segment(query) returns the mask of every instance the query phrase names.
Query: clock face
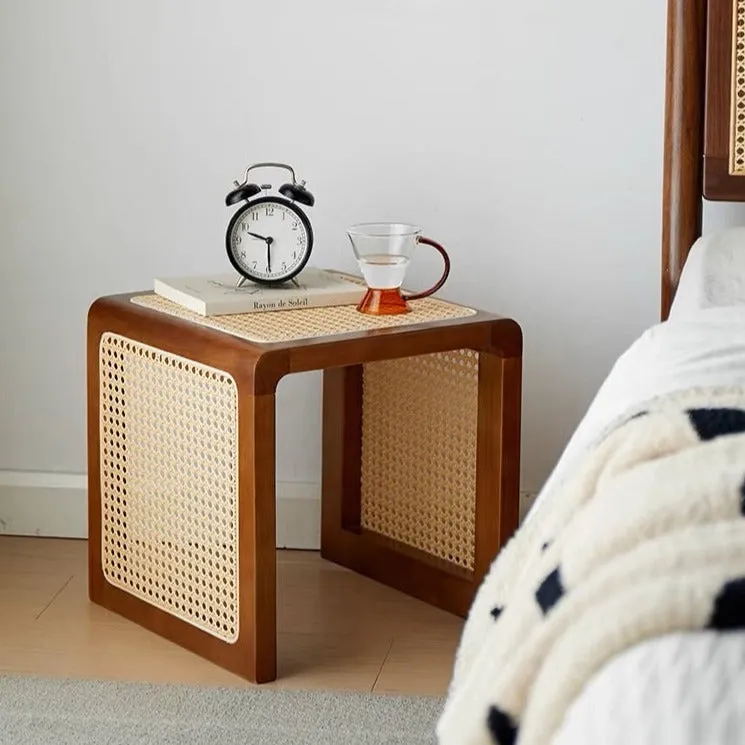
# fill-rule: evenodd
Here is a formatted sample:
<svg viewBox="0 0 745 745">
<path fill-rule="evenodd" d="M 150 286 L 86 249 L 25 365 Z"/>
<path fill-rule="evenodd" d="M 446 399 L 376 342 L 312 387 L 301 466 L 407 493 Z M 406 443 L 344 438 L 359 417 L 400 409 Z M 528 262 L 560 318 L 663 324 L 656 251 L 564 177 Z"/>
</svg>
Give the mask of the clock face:
<svg viewBox="0 0 745 745">
<path fill-rule="evenodd" d="M 228 255 L 235 269 L 243 275 L 255 281 L 268 283 L 284 281 L 296 275 L 303 267 L 310 256 L 313 238 L 310 224 L 306 216 L 290 202 L 280 198 L 264 197 L 251 202 L 236 213 L 229 224 L 226 238 Z"/>
</svg>

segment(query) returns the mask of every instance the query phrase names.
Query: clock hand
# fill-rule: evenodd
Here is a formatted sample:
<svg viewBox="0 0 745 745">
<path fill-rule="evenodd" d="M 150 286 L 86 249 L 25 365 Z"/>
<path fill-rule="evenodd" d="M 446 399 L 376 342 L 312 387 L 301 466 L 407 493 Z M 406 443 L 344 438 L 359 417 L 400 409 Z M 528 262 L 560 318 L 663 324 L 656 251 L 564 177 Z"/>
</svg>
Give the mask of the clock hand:
<svg viewBox="0 0 745 745">
<path fill-rule="evenodd" d="M 267 271 L 271 273 L 271 245 L 273 241 L 273 237 L 269 237 L 266 239 L 267 247 Z"/>
<path fill-rule="evenodd" d="M 267 241 L 267 237 L 248 231 L 246 231 L 247 234 L 252 237 L 262 240 Z"/>
</svg>

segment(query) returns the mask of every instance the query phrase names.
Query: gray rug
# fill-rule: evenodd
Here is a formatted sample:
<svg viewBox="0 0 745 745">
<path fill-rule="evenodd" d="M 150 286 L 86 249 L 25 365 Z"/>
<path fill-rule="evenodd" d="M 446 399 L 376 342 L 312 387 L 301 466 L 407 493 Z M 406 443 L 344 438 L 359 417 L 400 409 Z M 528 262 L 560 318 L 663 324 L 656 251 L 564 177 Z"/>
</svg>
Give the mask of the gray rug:
<svg viewBox="0 0 745 745">
<path fill-rule="evenodd" d="M 433 731 L 444 701 L 438 698 L 389 696 L 380 694 L 365 694 L 221 688 L 0 676 L 0 744 L 5 745 L 203 745 L 432 745 L 437 741 Z"/>
</svg>

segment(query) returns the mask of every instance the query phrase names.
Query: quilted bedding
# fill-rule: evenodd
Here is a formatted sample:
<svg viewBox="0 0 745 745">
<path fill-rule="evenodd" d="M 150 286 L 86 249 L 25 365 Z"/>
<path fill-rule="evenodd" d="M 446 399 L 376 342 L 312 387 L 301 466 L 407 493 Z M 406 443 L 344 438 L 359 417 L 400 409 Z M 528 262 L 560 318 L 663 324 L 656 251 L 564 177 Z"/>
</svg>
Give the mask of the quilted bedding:
<svg viewBox="0 0 745 745">
<path fill-rule="evenodd" d="M 732 660 L 745 659 L 745 549 L 745 388 L 731 387 L 677 389 L 626 411 L 584 455 L 572 472 L 498 556 L 478 593 L 463 632 L 448 698 L 437 729 L 440 745 L 539 745 L 593 742 L 725 743 L 745 741 L 742 705 L 715 706 L 729 691 L 721 682 L 743 676 L 741 667 L 733 669 Z M 643 690 L 657 681 L 656 692 L 685 690 L 681 679 L 664 679 L 664 655 L 678 663 L 677 673 L 706 659 L 704 680 L 720 682 L 712 688 L 702 687 L 700 678 L 688 678 L 688 688 L 710 705 L 695 712 L 720 713 L 718 729 L 683 728 L 685 740 L 675 735 L 676 722 L 685 721 L 685 710 L 657 708 L 645 728 L 639 726 L 642 706 L 628 712 L 618 733 L 612 724 L 631 699 L 621 683 Z M 622 664 L 628 673 L 648 654 L 655 664 L 632 683 L 608 672 Z M 588 692 L 593 691 L 598 707 L 587 707 Z"/>
<path fill-rule="evenodd" d="M 600 670 L 570 707 L 551 745 L 742 745 L 745 736 L 745 633 L 720 634 L 714 631 L 671 634 L 638 644 L 615 658 Z"/>
</svg>

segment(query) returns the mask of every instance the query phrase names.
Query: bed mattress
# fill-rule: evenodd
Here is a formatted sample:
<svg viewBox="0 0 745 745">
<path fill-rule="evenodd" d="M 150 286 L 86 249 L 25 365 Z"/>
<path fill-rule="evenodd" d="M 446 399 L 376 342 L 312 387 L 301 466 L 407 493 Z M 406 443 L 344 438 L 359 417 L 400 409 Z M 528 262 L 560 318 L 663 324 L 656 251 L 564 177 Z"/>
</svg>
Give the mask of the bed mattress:
<svg viewBox="0 0 745 745">
<path fill-rule="evenodd" d="M 562 726 L 552 742 L 556 745 L 587 743 L 653 745 L 672 743 L 679 745 L 734 745 L 745 741 L 745 633 L 713 634 L 702 632 L 664 636 L 633 647 L 612 659 L 590 682 L 568 710 Z M 564 451 L 526 519 L 530 520 L 571 472 L 584 453 L 626 411 L 658 395 L 701 386 L 732 386 L 745 382 L 745 283 L 738 278 L 745 277 L 745 231 L 731 231 L 726 241 L 717 236 L 694 247 L 669 320 L 649 329 L 618 359 Z M 732 251 L 736 244 L 742 252 L 738 258 Z M 744 264 L 741 271 L 735 272 L 737 262 Z"/>
</svg>

